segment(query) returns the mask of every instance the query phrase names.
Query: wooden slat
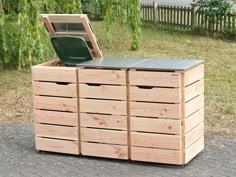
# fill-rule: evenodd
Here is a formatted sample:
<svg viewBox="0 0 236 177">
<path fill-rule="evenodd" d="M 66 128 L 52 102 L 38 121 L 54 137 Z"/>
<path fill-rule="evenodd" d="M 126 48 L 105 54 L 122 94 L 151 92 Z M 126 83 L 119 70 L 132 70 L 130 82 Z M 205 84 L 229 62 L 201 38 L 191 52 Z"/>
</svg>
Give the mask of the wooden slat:
<svg viewBox="0 0 236 177">
<path fill-rule="evenodd" d="M 132 86 L 130 88 L 130 100 L 133 101 L 143 101 L 158 102 L 175 103 L 179 103 L 180 101 L 180 89 L 178 88 L 157 88 L 153 87 L 149 88 L 145 88 Z"/>
<path fill-rule="evenodd" d="M 55 34 L 56 34 L 54 29 L 51 23 L 50 22 L 50 21 L 47 16 L 42 16 L 42 18 L 44 22 L 44 23 L 46 26 L 48 30 L 50 36 L 55 36 Z"/>
<path fill-rule="evenodd" d="M 126 86 L 119 86 L 101 85 L 96 86 L 85 84 L 80 84 L 79 87 L 80 97 L 83 98 L 94 98 L 109 99 L 122 100 L 126 100 Z"/>
<path fill-rule="evenodd" d="M 42 95 L 66 97 L 77 97 L 77 85 L 75 84 L 70 84 L 62 85 L 59 83 L 41 82 L 33 82 L 33 93 L 36 95 Z"/>
<path fill-rule="evenodd" d="M 193 144 L 187 149 L 186 148 L 185 155 L 186 153 L 185 158 L 185 164 L 186 164 L 191 160 L 204 149 L 204 136 L 203 136 Z"/>
<path fill-rule="evenodd" d="M 43 16 L 47 16 L 49 19 L 51 23 L 82 23 L 82 19 L 86 17 L 86 14 L 60 14 L 56 15 L 58 14 L 46 14 Z"/>
<path fill-rule="evenodd" d="M 34 66 L 33 68 L 32 66 L 32 77 L 33 81 L 46 81 L 63 82 L 67 82 L 76 83 L 76 68 L 70 67 L 55 67 L 51 66 L 51 67 L 38 66 Z"/>
<path fill-rule="evenodd" d="M 43 123 L 52 124 L 61 125 L 74 126 L 78 126 L 78 113 L 59 112 L 54 111 L 50 111 L 34 110 L 34 119 L 36 123 Z"/>
<path fill-rule="evenodd" d="M 163 163 L 180 165 L 181 163 L 181 155 L 180 151 L 174 150 L 155 149 L 150 148 L 132 147 L 131 148 L 131 160 L 143 161 L 148 162 L 152 162 Z"/>
<path fill-rule="evenodd" d="M 164 133 L 171 134 L 175 134 L 179 135 L 181 131 L 181 121 L 179 120 L 163 119 L 159 119 L 143 118 L 131 117 L 131 131 L 147 132 Z"/>
<path fill-rule="evenodd" d="M 34 108 L 37 109 L 51 110 L 62 111 L 74 112 L 78 112 L 78 106 L 77 99 L 75 98 L 64 98 L 52 97 L 38 96 L 34 96 Z"/>
<path fill-rule="evenodd" d="M 203 93 L 204 91 L 204 80 L 202 79 L 197 82 L 193 84 L 188 86 L 189 87 L 185 87 L 185 102 L 186 102 L 195 97 Z"/>
<path fill-rule="evenodd" d="M 131 132 L 131 146 L 148 147 L 156 148 L 171 149 L 175 149 L 179 150 L 181 147 L 181 139 L 179 135 L 173 135 L 157 134 L 145 133 L 135 132 Z"/>
<path fill-rule="evenodd" d="M 180 77 L 179 73 L 160 72 L 156 72 L 138 71 L 130 71 L 129 80 L 130 81 L 130 85 L 150 86 L 171 87 L 179 87 L 180 85 Z"/>
<path fill-rule="evenodd" d="M 204 124 L 202 121 L 202 123 L 193 129 L 185 135 L 185 148 L 188 148 L 190 146 L 197 140 L 204 135 Z"/>
<path fill-rule="evenodd" d="M 78 127 L 74 127 L 58 126 L 54 125 L 38 124 L 39 123 L 35 124 L 35 129 L 37 138 L 38 137 L 46 137 L 62 139 L 73 140 L 78 140 Z"/>
<path fill-rule="evenodd" d="M 121 70 L 112 70 L 94 69 L 79 69 L 79 83 L 94 83 L 107 84 L 122 85 L 126 85 L 126 75 L 125 71 Z"/>
<path fill-rule="evenodd" d="M 195 113 L 191 115 L 191 116 L 186 119 L 185 120 L 185 124 L 184 122 L 185 126 L 185 134 L 187 133 L 202 122 L 204 121 L 204 110 L 203 108 L 201 109 Z"/>
<path fill-rule="evenodd" d="M 128 159 L 128 147 L 126 146 L 114 145 L 104 144 L 92 143 L 82 142 L 81 145 L 81 151 L 82 155 L 84 155 L 100 157 L 114 158 L 119 159 Z"/>
<path fill-rule="evenodd" d="M 112 144 L 127 145 L 127 131 L 123 131 L 107 130 L 101 129 L 85 128 L 81 128 L 81 141 L 88 142 L 94 142 L 103 143 Z"/>
<path fill-rule="evenodd" d="M 79 142 L 77 141 L 69 141 L 61 140 L 49 139 L 36 137 L 35 139 L 36 143 L 36 148 L 37 150 L 46 151 L 56 152 L 63 153 L 72 154 L 76 154 L 76 155 L 80 154 L 79 151 Z"/>
<path fill-rule="evenodd" d="M 81 113 L 80 116 L 80 121 L 81 127 L 86 127 L 103 128 L 112 129 L 123 130 L 127 130 L 127 117 L 125 116 L 119 116 L 109 115 L 91 114 Z"/>
<path fill-rule="evenodd" d="M 180 119 L 180 104 L 169 104 L 151 103 L 133 102 L 131 102 L 130 105 L 131 116 L 157 117 L 162 118 L 167 118 Z"/>
<path fill-rule="evenodd" d="M 126 106 L 127 102 L 125 101 L 120 101 L 102 100 L 84 99 L 80 99 L 80 112 L 89 113 L 101 113 L 105 114 L 122 115 L 127 115 L 127 108 Z"/>
<path fill-rule="evenodd" d="M 189 70 L 190 71 L 185 72 L 185 86 L 187 86 L 197 81 L 202 79 L 204 76 L 204 65 L 202 65 L 204 64 L 200 65 L 194 68 Z"/>
<path fill-rule="evenodd" d="M 186 103 L 185 104 L 185 118 L 186 118 L 195 112 L 204 107 L 204 95 L 202 94 L 197 97 L 191 100 Z"/>
</svg>

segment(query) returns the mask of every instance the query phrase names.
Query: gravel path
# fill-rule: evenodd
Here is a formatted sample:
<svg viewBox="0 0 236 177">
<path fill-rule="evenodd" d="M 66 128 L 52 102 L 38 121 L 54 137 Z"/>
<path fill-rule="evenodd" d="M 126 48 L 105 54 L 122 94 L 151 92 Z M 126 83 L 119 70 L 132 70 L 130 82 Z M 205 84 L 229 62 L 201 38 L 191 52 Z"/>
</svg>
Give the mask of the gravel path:
<svg viewBox="0 0 236 177">
<path fill-rule="evenodd" d="M 208 177 L 234 177 L 236 173 L 236 139 L 227 139 L 220 137 L 206 138 L 206 149 L 193 160 L 193 161 L 183 168 L 182 167 L 156 164 L 150 163 L 143 163 L 137 162 L 131 163 L 127 161 L 115 160 L 99 158 L 86 157 L 82 157 L 52 153 L 39 153 L 35 150 L 34 143 L 34 130 L 32 124 L 11 124 L 7 125 L 0 125 L 0 177 L 36 177 L 40 176 L 45 177 L 94 177 L 92 176 L 101 177 L 120 177 L 124 176 L 131 177 Z"/>
</svg>

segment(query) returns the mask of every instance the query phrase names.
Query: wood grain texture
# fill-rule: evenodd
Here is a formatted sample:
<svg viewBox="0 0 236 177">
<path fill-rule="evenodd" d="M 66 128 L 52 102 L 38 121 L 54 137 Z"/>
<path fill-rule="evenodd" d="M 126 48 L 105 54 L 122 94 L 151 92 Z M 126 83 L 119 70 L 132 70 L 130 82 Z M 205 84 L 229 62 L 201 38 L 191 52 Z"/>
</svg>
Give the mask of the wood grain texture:
<svg viewBox="0 0 236 177">
<path fill-rule="evenodd" d="M 204 95 L 202 94 L 200 95 L 195 98 L 191 100 L 186 103 L 185 104 L 185 118 L 189 117 L 190 115 L 204 107 Z"/>
<path fill-rule="evenodd" d="M 186 83 L 183 85 L 187 86 L 191 84 L 204 78 L 204 65 L 202 64 L 185 72 L 184 81 L 185 79 L 184 83 Z"/>
<path fill-rule="evenodd" d="M 199 95 L 203 93 L 204 91 L 204 80 L 202 79 L 193 84 L 186 87 L 185 88 L 184 90 L 185 94 L 185 102 L 186 102 Z"/>
<path fill-rule="evenodd" d="M 193 129 L 185 135 L 185 149 L 192 145 L 193 143 L 201 137 L 204 136 L 204 124 L 202 121 L 202 123 Z"/>
<path fill-rule="evenodd" d="M 185 134 L 187 133 L 195 127 L 201 123 L 204 122 L 204 108 L 201 109 L 193 114 L 187 118 L 185 120 Z"/>
</svg>

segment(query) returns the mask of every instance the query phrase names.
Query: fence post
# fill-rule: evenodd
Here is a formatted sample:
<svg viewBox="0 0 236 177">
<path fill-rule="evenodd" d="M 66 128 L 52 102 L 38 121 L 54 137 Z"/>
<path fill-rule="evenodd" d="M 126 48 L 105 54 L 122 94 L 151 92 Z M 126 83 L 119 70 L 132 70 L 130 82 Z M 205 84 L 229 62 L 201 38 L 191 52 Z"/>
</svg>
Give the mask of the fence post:
<svg viewBox="0 0 236 177">
<path fill-rule="evenodd" d="M 156 9 L 157 5 L 155 1 L 153 1 L 153 19 L 154 25 L 156 22 Z"/>
<path fill-rule="evenodd" d="M 193 30 L 196 26 L 197 22 L 197 9 L 196 5 L 192 4 L 191 5 L 192 9 L 191 14 L 191 24 Z"/>
</svg>

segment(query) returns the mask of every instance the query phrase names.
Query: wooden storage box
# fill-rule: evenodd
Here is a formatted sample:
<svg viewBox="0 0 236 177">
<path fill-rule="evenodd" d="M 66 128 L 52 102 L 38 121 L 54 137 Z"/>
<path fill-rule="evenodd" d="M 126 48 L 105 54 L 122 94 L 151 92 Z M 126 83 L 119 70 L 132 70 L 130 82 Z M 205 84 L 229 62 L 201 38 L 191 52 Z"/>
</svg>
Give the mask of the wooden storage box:
<svg viewBox="0 0 236 177">
<path fill-rule="evenodd" d="M 34 117 L 35 121 L 36 143 L 36 148 L 37 150 L 57 152 L 72 154 L 80 154 L 79 143 L 78 109 L 77 82 L 77 69 L 72 67 L 65 67 L 58 61 L 50 62 L 35 66 L 32 69 L 32 79 L 34 99 Z"/>
</svg>

